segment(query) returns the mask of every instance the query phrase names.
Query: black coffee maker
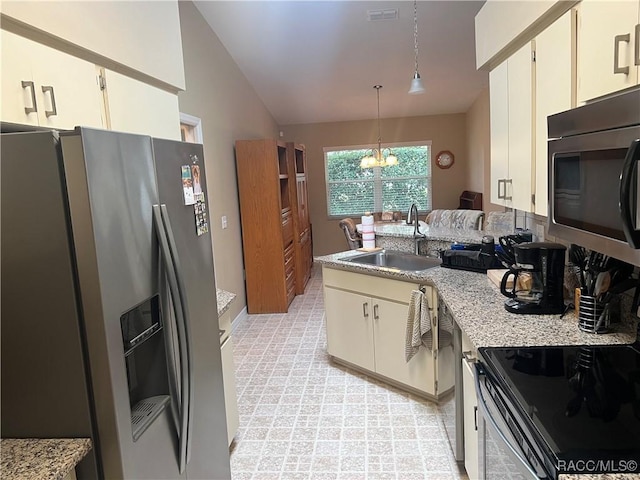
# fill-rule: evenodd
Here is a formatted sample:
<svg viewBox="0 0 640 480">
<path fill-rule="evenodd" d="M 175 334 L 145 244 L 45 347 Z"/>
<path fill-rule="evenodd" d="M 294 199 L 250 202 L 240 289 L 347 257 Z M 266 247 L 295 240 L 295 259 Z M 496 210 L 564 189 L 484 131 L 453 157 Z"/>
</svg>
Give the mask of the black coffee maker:
<svg viewBox="0 0 640 480">
<path fill-rule="evenodd" d="M 529 242 L 513 245 L 513 251 L 514 263 L 501 280 L 501 293 L 509 298 L 505 303 L 505 309 L 510 312 L 521 314 L 559 314 L 564 311 L 563 290 L 565 255 L 566 247 L 560 244 L 548 242 Z M 508 289 L 509 278 L 513 278 L 512 286 Z"/>
</svg>

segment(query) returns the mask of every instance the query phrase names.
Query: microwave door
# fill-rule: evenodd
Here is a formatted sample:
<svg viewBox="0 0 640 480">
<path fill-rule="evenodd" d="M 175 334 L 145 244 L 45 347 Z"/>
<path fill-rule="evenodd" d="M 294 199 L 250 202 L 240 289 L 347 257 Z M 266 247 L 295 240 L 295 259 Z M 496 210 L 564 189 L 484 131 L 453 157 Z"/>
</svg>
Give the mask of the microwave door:
<svg viewBox="0 0 640 480">
<path fill-rule="evenodd" d="M 640 209 L 638 203 L 638 192 L 640 192 L 640 175 L 638 175 L 638 163 L 640 160 L 640 139 L 635 139 L 631 144 L 626 155 L 620 180 L 620 209 L 624 234 L 630 246 L 636 249 L 640 248 Z"/>
</svg>

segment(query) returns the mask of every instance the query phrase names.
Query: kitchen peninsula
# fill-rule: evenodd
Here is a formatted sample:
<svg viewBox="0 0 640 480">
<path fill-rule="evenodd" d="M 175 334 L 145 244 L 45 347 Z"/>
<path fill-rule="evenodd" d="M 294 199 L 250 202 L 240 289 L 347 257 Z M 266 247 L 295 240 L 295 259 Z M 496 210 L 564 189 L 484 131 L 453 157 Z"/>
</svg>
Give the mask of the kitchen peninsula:
<svg viewBox="0 0 640 480">
<path fill-rule="evenodd" d="M 626 344 L 635 341 L 635 329 L 632 323 L 615 324 L 612 333 L 604 335 L 595 335 L 579 330 L 577 316 L 572 312 L 568 312 L 562 319 L 557 315 L 518 315 L 507 312 L 504 308 L 505 297 L 501 295 L 499 289 L 488 280 L 484 274 L 437 267 L 417 272 L 396 270 L 370 265 L 352 263 L 343 259 L 363 253 L 354 250 L 317 257 L 313 259 L 324 268 L 347 270 L 354 272 L 420 284 L 427 284 L 435 287 L 440 301 L 444 302 L 452 314 L 456 323 L 466 335 L 475 348 L 490 346 L 533 346 Z M 470 235 L 467 241 L 471 241 L 474 233 L 481 235 L 486 232 L 476 231 L 463 231 Z"/>
<path fill-rule="evenodd" d="M 629 318 L 612 325 L 611 333 L 596 336 L 578 329 L 578 319 L 573 311 L 563 315 L 520 315 L 507 312 L 504 307 L 505 298 L 485 274 L 437 267 L 416 271 L 404 270 L 348 261 L 363 252 L 353 250 L 315 258 L 315 262 L 322 265 L 325 297 L 328 353 L 335 357 L 336 353 L 331 348 L 332 337 L 330 327 L 336 330 L 356 318 L 356 322 L 367 325 L 361 328 L 365 333 L 371 330 L 375 341 L 376 334 L 395 331 L 387 324 L 395 324 L 396 336 L 386 335 L 386 343 L 393 342 L 393 356 L 389 355 L 392 347 L 387 347 L 379 366 L 378 361 L 378 343 L 374 344 L 375 363 L 372 371 L 375 375 L 393 361 L 391 373 L 381 375 L 392 379 L 391 383 L 401 383 L 413 390 L 411 383 L 396 374 L 412 370 L 428 370 L 431 362 L 436 359 L 434 371 L 436 380 L 440 379 L 443 389 L 450 388 L 452 376 L 455 380 L 455 396 L 440 398 L 436 381 L 434 393 L 426 391 L 427 395 L 443 401 L 443 424 L 456 460 L 463 462 L 470 479 L 482 478 L 480 471 L 488 468 L 485 448 L 488 432 L 486 400 L 480 401 L 476 394 L 487 375 L 479 359 L 487 351 L 481 347 L 505 347 L 510 358 L 518 357 L 525 363 L 532 351 L 549 350 L 549 363 L 555 347 L 560 351 L 577 352 L 584 357 L 598 356 L 605 346 L 623 346 L 633 343 L 636 338 L 636 319 Z M 426 360 L 420 359 L 422 366 L 405 364 L 403 352 L 405 338 L 401 336 L 408 322 L 411 291 L 418 287 L 429 293 L 429 311 L 436 331 L 446 315 L 454 321 L 453 352 L 432 350 L 432 357 L 426 348 L 419 348 Z M 534 382 L 540 379 L 555 379 L 563 418 L 570 418 L 564 412 L 565 397 L 572 384 L 568 376 L 533 374 Z M 588 475 L 584 470 L 579 473 L 563 472 L 555 478 L 562 480 L 602 480 L 615 477 L 602 474 Z M 328 306 L 340 299 L 348 300 L 352 296 L 362 302 L 363 315 L 352 314 L 346 301 L 342 309 Z M 359 351 L 366 340 L 358 337 L 352 329 L 346 341 L 354 351 Z M 636 474 L 619 472 L 615 479 L 637 479 Z M 385 318 L 385 304 L 393 303 L 398 306 Z M 339 274 L 354 282 L 337 284 L 334 278 Z M 493 462 L 490 467 L 500 471 L 507 464 Z M 504 441 L 508 444 L 517 446 L 517 442 Z M 345 347 L 337 353 L 349 352 Z M 383 332 L 380 327 L 387 322 Z M 344 292 L 341 297 L 335 291 Z M 373 318 L 367 318 L 370 311 Z M 406 298 L 400 298 L 402 292 Z"/>
</svg>

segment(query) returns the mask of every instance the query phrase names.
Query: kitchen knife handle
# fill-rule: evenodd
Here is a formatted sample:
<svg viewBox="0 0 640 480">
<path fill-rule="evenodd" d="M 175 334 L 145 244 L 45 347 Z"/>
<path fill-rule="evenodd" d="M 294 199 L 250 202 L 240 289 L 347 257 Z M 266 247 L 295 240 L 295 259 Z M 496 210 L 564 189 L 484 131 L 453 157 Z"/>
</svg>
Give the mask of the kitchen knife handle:
<svg viewBox="0 0 640 480">
<path fill-rule="evenodd" d="M 629 74 L 629 66 L 621 67 L 619 64 L 619 55 L 620 57 L 619 51 L 620 43 L 624 42 L 629 43 L 630 41 L 630 33 L 620 35 L 616 35 L 614 38 L 614 74 L 618 74 L 621 73 L 627 75 Z"/>
<path fill-rule="evenodd" d="M 28 88 L 30 89 L 31 99 L 31 107 L 25 107 L 24 109 L 26 114 L 37 112 L 37 106 L 35 94 L 35 89 L 33 81 L 22 81 L 21 84 L 23 89 Z"/>
</svg>

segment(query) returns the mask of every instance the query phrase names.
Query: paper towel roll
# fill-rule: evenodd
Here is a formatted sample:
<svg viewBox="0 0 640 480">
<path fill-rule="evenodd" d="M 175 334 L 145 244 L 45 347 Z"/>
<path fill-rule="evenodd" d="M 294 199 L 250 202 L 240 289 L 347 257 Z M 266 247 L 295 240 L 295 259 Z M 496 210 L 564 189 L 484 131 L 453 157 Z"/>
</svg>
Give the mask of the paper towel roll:
<svg viewBox="0 0 640 480">
<path fill-rule="evenodd" d="M 364 234 L 365 233 L 374 233 L 374 225 L 372 224 L 370 225 L 361 225 L 361 227 L 360 232 Z"/>
<path fill-rule="evenodd" d="M 361 218 L 361 222 L 363 226 L 366 225 L 373 225 L 374 223 L 374 219 L 372 215 L 368 212 L 366 212 Z"/>
<path fill-rule="evenodd" d="M 368 240 L 375 240 L 375 233 L 371 232 L 364 232 L 363 231 L 362 236 L 363 241 Z"/>
<path fill-rule="evenodd" d="M 375 247 L 375 240 L 363 240 L 363 248 L 370 249 L 376 248 Z"/>
</svg>

